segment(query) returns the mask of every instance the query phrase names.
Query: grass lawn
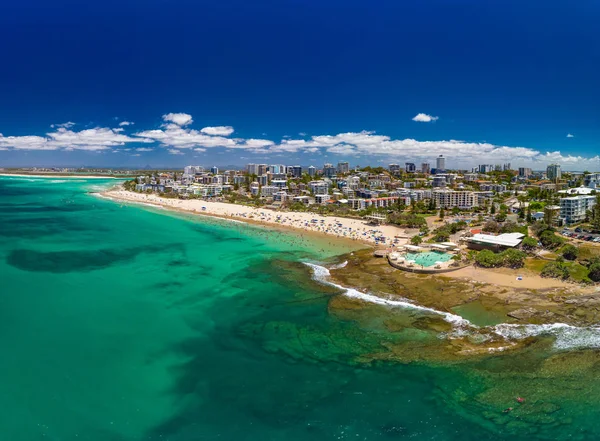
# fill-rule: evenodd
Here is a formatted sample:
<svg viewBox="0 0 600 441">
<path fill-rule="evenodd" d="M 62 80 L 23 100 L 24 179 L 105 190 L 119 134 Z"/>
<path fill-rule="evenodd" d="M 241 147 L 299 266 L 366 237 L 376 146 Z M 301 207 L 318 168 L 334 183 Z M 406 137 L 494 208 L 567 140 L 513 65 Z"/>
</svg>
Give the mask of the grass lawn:
<svg viewBox="0 0 600 441">
<path fill-rule="evenodd" d="M 588 268 L 576 262 L 565 261 L 564 264 L 568 269 L 570 277 L 573 281 L 579 282 L 587 280 Z M 545 260 L 534 258 L 527 258 L 524 265 L 525 269 L 532 271 L 539 274 L 542 270 L 545 265 L 550 262 Z"/>
<path fill-rule="evenodd" d="M 575 281 L 580 282 L 588 279 L 587 275 L 588 275 L 588 268 L 575 262 L 565 262 L 570 274 L 571 279 Z"/>
<path fill-rule="evenodd" d="M 581 260 L 587 260 L 593 257 L 600 257 L 600 246 L 596 245 L 586 244 L 582 244 L 580 245 L 579 246 L 579 254 L 578 259 Z"/>
<path fill-rule="evenodd" d="M 530 270 L 537 273 L 541 273 L 542 268 L 548 263 L 548 261 L 540 259 L 534 258 L 527 258 L 524 265 L 525 269 Z"/>
</svg>

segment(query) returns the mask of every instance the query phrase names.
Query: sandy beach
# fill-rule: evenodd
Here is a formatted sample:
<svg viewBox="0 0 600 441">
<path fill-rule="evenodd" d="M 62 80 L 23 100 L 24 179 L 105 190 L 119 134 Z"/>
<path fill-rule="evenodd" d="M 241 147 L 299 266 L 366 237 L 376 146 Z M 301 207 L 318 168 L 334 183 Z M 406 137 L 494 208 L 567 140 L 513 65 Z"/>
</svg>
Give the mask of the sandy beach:
<svg viewBox="0 0 600 441">
<path fill-rule="evenodd" d="M 144 194 L 121 190 L 111 190 L 101 194 L 112 199 L 136 203 L 149 204 L 171 209 L 193 213 L 262 224 L 268 224 L 310 232 L 324 234 L 340 238 L 364 242 L 373 245 L 378 245 L 389 247 L 395 243 L 396 246 L 408 243 L 408 235 L 404 229 L 388 225 L 378 226 L 369 225 L 362 220 L 331 216 L 322 216 L 314 213 L 294 212 L 278 212 L 267 209 L 227 203 L 198 200 L 186 200 L 162 198 L 154 194 Z M 385 242 L 376 239 L 385 237 Z"/>
<path fill-rule="evenodd" d="M 462 279 L 478 283 L 483 283 L 506 287 L 540 290 L 558 288 L 572 288 L 576 287 L 582 291 L 587 292 L 592 290 L 586 287 L 579 287 L 571 283 L 557 279 L 549 278 L 545 278 L 528 270 L 523 268 L 519 269 L 499 268 L 489 269 L 470 266 L 453 272 L 443 274 L 443 276 L 455 279 Z M 521 280 L 517 279 L 521 276 Z"/>
</svg>

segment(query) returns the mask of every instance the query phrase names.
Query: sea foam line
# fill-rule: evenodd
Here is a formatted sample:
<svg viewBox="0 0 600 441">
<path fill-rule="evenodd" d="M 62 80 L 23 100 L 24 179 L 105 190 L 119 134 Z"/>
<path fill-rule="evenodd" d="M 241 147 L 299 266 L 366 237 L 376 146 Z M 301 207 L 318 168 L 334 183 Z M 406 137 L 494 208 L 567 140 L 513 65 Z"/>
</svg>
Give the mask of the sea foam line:
<svg viewBox="0 0 600 441">
<path fill-rule="evenodd" d="M 330 271 L 325 267 L 311 263 L 305 262 L 313 271 L 313 276 L 316 281 L 338 288 L 348 297 L 360 299 L 367 302 L 381 305 L 415 310 L 438 315 L 454 326 L 456 331 L 451 336 L 464 336 L 469 329 L 489 332 L 509 341 L 520 340 L 531 337 L 550 336 L 555 337 L 554 348 L 562 350 L 569 349 L 600 348 L 600 326 L 580 327 L 562 323 L 544 324 L 540 325 L 530 324 L 512 324 L 504 323 L 493 326 L 480 328 L 461 316 L 414 304 L 407 301 L 387 299 L 368 293 L 363 293 L 352 288 L 347 288 L 329 281 Z M 503 347 L 503 351 L 509 347 Z"/>
</svg>

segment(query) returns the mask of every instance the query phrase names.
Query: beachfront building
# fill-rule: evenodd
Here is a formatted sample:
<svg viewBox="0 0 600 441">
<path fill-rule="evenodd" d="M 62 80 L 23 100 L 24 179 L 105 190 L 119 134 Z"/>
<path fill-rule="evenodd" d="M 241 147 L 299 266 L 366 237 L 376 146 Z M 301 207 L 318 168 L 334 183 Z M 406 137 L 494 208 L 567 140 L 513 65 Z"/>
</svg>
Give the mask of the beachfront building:
<svg viewBox="0 0 600 441">
<path fill-rule="evenodd" d="M 316 174 L 316 167 L 315 167 L 311 165 L 311 166 L 308 167 L 308 175 L 312 177 L 314 177 Z"/>
<path fill-rule="evenodd" d="M 585 220 L 588 210 L 590 210 L 596 205 L 596 196 L 576 196 L 564 198 L 560 200 L 560 217 L 564 219 L 566 223 L 571 224 L 581 222 Z"/>
<path fill-rule="evenodd" d="M 434 190 L 432 193 L 432 197 L 435 202 L 436 207 L 451 208 L 457 207 L 461 209 L 470 209 L 479 205 L 479 194 L 475 192 L 458 191 L 448 190 Z"/>
<path fill-rule="evenodd" d="M 430 164 L 428 163 L 421 163 L 421 173 L 424 174 L 429 174 L 431 170 Z"/>
<path fill-rule="evenodd" d="M 506 233 L 498 235 L 485 234 L 481 233 L 476 234 L 466 239 L 467 247 L 471 249 L 478 250 L 488 249 L 496 252 L 511 248 L 515 248 L 519 246 L 525 236 L 524 234 L 516 232 L 517 233 Z"/>
<path fill-rule="evenodd" d="M 280 190 L 278 187 L 270 185 L 266 185 L 268 186 L 262 186 L 260 192 L 261 197 L 271 197 Z"/>
<path fill-rule="evenodd" d="M 416 171 L 416 167 L 415 163 L 407 162 L 405 164 L 405 172 L 408 173 L 415 173 Z"/>
</svg>

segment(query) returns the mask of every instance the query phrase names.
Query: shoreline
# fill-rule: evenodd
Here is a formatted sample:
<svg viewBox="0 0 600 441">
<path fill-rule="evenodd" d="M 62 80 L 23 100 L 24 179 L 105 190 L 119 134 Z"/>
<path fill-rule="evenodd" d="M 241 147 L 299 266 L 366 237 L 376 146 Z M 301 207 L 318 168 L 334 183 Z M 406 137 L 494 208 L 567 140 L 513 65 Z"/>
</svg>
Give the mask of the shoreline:
<svg viewBox="0 0 600 441">
<path fill-rule="evenodd" d="M 324 216 L 302 212 L 278 212 L 263 208 L 258 208 L 221 202 L 215 202 L 199 200 L 186 200 L 163 198 L 153 194 L 144 194 L 127 191 L 122 189 L 116 190 L 112 189 L 97 194 L 113 200 L 147 205 L 174 211 L 230 220 L 263 226 L 271 226 L 303 233 L 317 234 L 321 237 L 325 236 L 353 243 L 361 243 L 372 247 L 379 246 L 389 247 L 391 241 L 396 236 L 406 236 L 405 230 L 397 227 L 387 225 L 375 227 L 367 225 L 361 220 L 332 216 Z M 384 244 L 376 244 L 375 237 L 385 236 L 388 243 Z M 398 245 L 408 243 L 408 238 L 399 239 Z"/>
<path fill-rule="evenodd" d="M 71 175 L 49 174 L 43 174 L 39 175 L 31 174 L 26 174 L 8 173 L 0 172 L 0 177 L 4 176 L 11 177 L 36 178 L 47 178 L 78 179 L 117 179 L 119 180 L 124 179 L 128 179 L 125 177 L 102 176 L 98 175 Z"/>
</svg>

